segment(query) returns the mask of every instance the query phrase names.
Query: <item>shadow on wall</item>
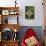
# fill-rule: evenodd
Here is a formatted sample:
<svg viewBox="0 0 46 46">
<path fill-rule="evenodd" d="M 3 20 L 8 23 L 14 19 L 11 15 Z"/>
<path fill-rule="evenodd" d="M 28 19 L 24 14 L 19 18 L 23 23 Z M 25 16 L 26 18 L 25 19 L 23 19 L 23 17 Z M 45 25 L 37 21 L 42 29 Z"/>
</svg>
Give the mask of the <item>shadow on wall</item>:
<svg viewBox="0 0 46 46">
<path fill-rule="evenodd" d="M 21 26 L 19 33 L 19 37 L 20 43 L 22 39 L 24 35 L 24 34 L 28 28 L 31 28 L 35 31 L 40 42 L 43 43 L 43 35 L 42 31 L 43 33 L 42 26 Z"/>
</svg>

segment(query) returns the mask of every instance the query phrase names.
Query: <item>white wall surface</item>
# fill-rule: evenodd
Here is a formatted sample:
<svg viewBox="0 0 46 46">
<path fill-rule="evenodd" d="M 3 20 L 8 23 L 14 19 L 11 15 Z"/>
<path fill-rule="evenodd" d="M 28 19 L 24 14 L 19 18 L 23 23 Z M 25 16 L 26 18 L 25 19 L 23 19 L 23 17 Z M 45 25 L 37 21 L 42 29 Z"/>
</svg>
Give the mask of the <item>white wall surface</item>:
<svg viewBox="0 0 46 46">
<path fill-rule="evenodd" d="M 44 15 L 43 17 L 43 11 L 42 0 L 17 0 L 18 3 L 20 8 L 19 9 L 19 16 L 20 14 L 19 19 L 19 24 L 22 26 L 43 26 L 43 19 Z M 35 19 L 33 20 L 29 19 L 31 20 L 25 20 L 25 6 L 34 6 L 35 8 Z M 15 5 L 14 1 L 16 0 L 0 0 L 0 6 L 2 7 L 6 6 L 5 7 L 9 6 L 7 7 L 11 6 L 15 6 Z M 13 22 L 14 22 L 14 21 L 13 20 Z"/>
</svg>

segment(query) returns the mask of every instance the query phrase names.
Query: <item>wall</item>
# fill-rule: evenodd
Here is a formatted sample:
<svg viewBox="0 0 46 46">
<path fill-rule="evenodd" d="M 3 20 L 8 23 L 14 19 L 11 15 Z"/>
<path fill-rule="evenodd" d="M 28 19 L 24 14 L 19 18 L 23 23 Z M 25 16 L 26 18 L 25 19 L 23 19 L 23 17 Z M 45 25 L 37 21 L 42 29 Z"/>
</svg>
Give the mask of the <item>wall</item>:
<svg viewBox="0 0 46 46">
<path fill-rule="evenodd" d="M 21 21 L 19 18 L 20 22 L 20 23 L 23 27 L 23 25 L 26 26 L 42 26 L 43 24 L 43 11 L 42 0 L 37 0 L 37 3 L 36 0 L 26 0 L 21 3 L 21 7 L 20 10 L 21 8 L 20 15 Z M 25 6 L 35 6 L 35 19 L 33 20 L 25 20 L 25 11 L 24 13 L 25 9 Z M 27 2 L 28 2 L 28 3 L 27 4 Z M 22 20 L 23 20 L 23 21 L 22 22 Z"/>
<path fill-rule="evenodd" d="M 42 0 L 20 0 L 22 1 L 18 0 L 17 1 L 18 3 L 20 8 L 19 11 L 19 16 L 20 14 L 19 19 L 19 24 L 22 26 L 43 26 L 44 22 L 43 24 L 43 19 L 44 15 L 43 17 L 43 11 Z M 25 20 L 25 6 L 34 6 L 35 8 L 35 19 L 33 20 Z M 10 7 L 8 6 L 14 6 L 15 5 L 14 1 L 16 0 L 8 0 L 10 1 L 6 0 L 0 0 L 0 6 L 5 7 L 3 6 L 8 7 L 6 6 Z M 11 18 L 13 17 L 8 17 Z M 10 20 L 10 19 L 9 18 L 9 20 Z"/>
</svg>

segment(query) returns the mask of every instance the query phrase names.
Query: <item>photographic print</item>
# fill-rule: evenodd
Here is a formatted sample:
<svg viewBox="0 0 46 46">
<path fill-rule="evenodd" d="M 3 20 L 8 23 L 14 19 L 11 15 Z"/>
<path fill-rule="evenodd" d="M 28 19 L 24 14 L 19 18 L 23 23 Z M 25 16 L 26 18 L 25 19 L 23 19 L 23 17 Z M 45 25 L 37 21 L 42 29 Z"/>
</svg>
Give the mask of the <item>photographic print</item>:
<svg viewBox="0 0 46 46">
<path fill-rule="evenodd" d="M 25 6 L 25 19 L 34 19 L 34 6 Z"/>
</svg>

